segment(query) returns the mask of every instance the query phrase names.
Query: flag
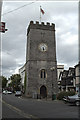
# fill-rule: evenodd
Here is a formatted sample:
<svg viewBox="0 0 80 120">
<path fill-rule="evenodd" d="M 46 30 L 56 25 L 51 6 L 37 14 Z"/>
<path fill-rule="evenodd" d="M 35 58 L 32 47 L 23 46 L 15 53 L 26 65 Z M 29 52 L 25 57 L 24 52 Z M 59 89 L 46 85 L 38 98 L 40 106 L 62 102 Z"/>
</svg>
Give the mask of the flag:
<svg viewBox="0 0 80 120">
<path fill-rule="evenodd" d="M 41 13 L 44 14 L 45 13 L 43 9 L 41 7 L 40 9 Z"/>
<path fill-rule="evenodd" d="M 44 15 L 45 12 L 44 11 L 41 7 L 40 5 L 40 23 L 41 21 L 41 13 Z"/>
</svg>

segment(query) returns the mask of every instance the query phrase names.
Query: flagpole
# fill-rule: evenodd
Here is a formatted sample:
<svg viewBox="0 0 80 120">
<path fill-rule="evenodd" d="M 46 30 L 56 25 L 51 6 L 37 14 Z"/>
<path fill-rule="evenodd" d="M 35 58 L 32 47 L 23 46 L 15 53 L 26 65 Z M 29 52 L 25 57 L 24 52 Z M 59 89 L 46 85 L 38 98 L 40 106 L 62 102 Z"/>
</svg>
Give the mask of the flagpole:
<svg viewBox="0 0 80 120">
<path fill-rule="evenodd" d="M 41 5 L 40 7 L 40 24 L 41 22 Z"/>
</svg>

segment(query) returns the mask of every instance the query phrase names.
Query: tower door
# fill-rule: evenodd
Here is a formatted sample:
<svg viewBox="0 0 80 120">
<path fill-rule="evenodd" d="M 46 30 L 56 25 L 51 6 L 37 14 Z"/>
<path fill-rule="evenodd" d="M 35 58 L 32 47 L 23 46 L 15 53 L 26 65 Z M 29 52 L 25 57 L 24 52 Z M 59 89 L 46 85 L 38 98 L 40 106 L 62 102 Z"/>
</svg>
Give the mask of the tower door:
<svg viewBox="0 0 80 120">
<path fill-rule="evenodd" d="M 41 86 L 40 90 L 40 94 L 42 98 L 48 97 L 47 96 L 47 90 L 45 86 L 43 86 L 45 85 Z"/>
</svg>

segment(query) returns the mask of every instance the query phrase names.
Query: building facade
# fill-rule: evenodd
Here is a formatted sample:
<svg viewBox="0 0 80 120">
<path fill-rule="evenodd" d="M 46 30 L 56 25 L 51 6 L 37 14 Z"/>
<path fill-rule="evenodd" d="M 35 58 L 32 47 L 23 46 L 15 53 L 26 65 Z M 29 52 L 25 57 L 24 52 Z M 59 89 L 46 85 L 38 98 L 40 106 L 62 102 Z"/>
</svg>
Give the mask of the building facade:
<svg viewBox="0 0 80 120">
<path fill-rule="evenodd" d="M 75 73 L 76 85 L 76 91 L 79 91 L 80 83 L 80 61 L 75 67 Z"/>
<path fill-rule="evenodd" d="M 61 91 L 61 75 L 64 70 L 64 65 L 57 65 L 57 78 L 59 91 Z"/>
<path fill-rule="evenodd" d="M 24 87 L 25 75 L 25 68 L 26 64 L 23 65 L 25 66 L 23 66 L 19 69 L 19 73 L 21 77 L 21 85 L 20 88 L 21 86 L 21 91 L 24 91 Z"/>
<path fill-rule="evenodd" d="M 62 91 L 69 91 L 74 90 L 75 91 L 76 90 L 75 83 L 75 68 L 69 67 L 69 69 L 68 70 L 64 70 L 61 74 L 61 87 Z"/>
<path fill-rule="evenodd" d="M 26 90 L 25 95 L 30 95 L 34 97 L 35 95 L 40 96 L 43 98 L 48 97 L 52 97 L 52 94 L 57 94 L 58 92 L 57 75 L 57 68 L 56 53 L 56 49 L 55 32 L 55 24 L 50 25 L 50 23 L 48 23 L 45 25 L 43 21 L 40 25 L 39 22 L 33 23 L 35 22 L 31 21 L 28 27 L 27 32 L 27 47 L 26 64 Z"/>
</svg>

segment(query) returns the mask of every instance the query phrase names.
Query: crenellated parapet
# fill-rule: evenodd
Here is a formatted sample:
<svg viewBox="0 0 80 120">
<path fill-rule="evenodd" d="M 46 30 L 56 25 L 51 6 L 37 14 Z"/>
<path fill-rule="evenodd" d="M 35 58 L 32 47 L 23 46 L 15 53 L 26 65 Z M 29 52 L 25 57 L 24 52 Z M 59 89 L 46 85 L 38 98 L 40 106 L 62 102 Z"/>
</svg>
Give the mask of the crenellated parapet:
<svg viewBox="0 0 80 120">
<path fill-rule="evenodd" d="M 50 24 L 48 21 L 46 24 L 43 22 L 39 23 L 37 20 L 35 24 L 34 21 L 30 21 L 30 23 L 27 30 L 27 36 L 31 28 L 32 29 L 37 29 L 46 30 L 55 31 L 55 24 L 53 23 Z"/>
</svg>

